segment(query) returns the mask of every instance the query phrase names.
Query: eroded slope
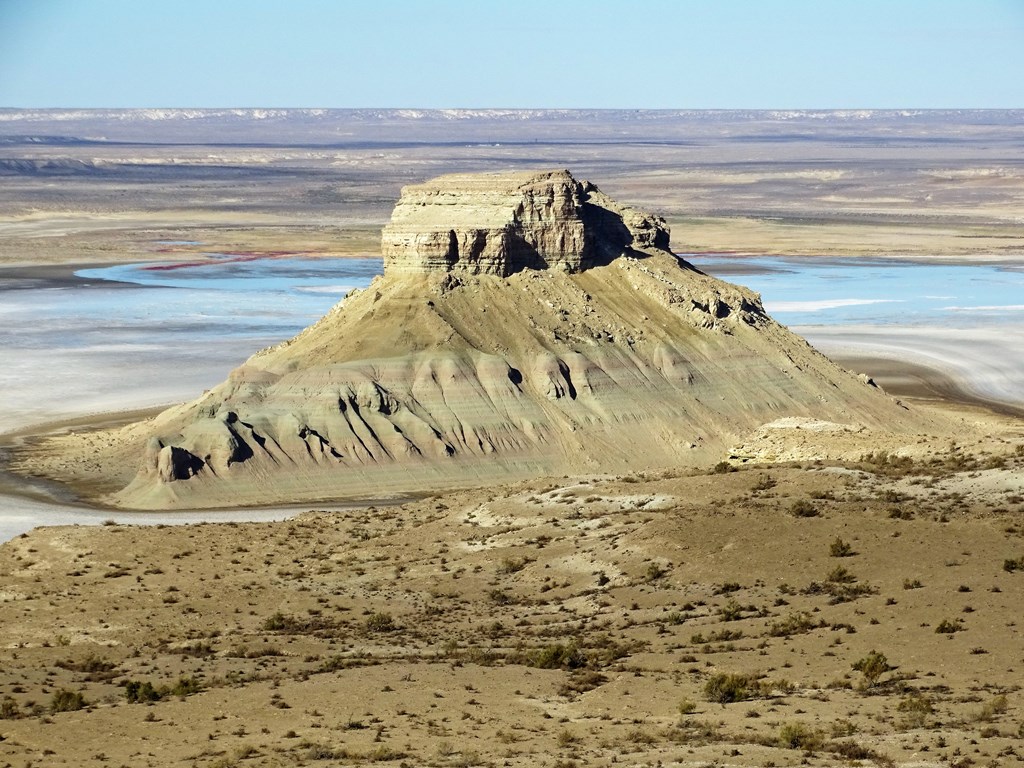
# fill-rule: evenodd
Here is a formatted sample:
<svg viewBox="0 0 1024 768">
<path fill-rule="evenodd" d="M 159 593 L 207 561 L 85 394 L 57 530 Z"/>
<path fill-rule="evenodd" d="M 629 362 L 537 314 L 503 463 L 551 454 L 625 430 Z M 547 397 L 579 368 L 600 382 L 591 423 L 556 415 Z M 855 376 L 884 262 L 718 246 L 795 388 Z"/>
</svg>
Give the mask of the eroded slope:
<svg viewBox="0 0 1024 768">
<path fill-rule="evenodd" d="M 96 474 L 121 487 L 108 500 L 129 507 L 213 506 L 400 492 L 529 476 L 712 462 L 757 427 L 783 417 L 810 418 L 911 435 L 930 426 L 928 421 L 824 358 L 765 314 L 756 295 L 700 273 L 664 249 L 669 237 L 663 221 L 611 201 L 594 187 L 563 172 L 447 177 L 407 189 L 384 236 L 386 273 L 294 339 L 255 355 L 206 395 L 147 422 L 94 438 L 87 454 Z M 70 438 L 57 451 L 77 473 L 83 447 Z"/>
</svg>

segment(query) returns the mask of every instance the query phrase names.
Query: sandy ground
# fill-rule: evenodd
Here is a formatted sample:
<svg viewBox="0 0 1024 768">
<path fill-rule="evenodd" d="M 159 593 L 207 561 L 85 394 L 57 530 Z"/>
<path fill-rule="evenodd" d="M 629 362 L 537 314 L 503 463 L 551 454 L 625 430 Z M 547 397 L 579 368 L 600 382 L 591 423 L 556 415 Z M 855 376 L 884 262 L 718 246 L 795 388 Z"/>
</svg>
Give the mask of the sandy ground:
<svg viewBox="0 0 1024 768">
<path fill-rule="evenodd" d="M 615 478 L 585 477 L 453 493 L 400 507 L 305 514 L 287 523 L 39 529 L 0 547 L 0 736 L 0 758 L 13 765 L 266 766 L 379 763 L 410 766 L 811 765 L 1015 765 L 1023 758 L 1019 614 L 1023 591 L 1024 434 L 993 421 L 993 438 L 976 445 L 946 446 L 914 462 L 875 456 L 858 464 L 765 466 L 708 474 L 651 473 Z"/>
</svg>

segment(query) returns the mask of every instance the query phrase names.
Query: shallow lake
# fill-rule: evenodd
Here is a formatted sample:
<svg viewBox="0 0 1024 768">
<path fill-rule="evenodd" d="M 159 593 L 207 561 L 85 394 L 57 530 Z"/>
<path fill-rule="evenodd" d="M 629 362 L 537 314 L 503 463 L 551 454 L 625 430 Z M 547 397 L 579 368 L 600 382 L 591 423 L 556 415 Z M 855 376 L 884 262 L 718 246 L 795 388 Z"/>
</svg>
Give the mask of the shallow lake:
<svg viewBox="0 0 1024 768">
<path fill-rule="evenodd" d="M 687 260 L 706 272 L 746 286 L 761 293 L 766 309 L 780 322 L 788 326 L 828 325 L 929 326 L 983 327 L 1024 322 L 1024 266 L 979 264 L 969 265 L 896 261 L 879 259 L 826 259 L 771 257 L 728 257 L 686 256 Z"/>
</svg>

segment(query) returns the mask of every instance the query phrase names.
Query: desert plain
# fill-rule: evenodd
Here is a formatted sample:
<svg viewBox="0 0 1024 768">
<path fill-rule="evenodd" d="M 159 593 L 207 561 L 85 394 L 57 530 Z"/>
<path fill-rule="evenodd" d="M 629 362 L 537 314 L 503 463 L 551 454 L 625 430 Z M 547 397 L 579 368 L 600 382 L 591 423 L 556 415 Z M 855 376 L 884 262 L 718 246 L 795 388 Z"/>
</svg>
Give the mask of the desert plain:
<svg viewBox="0 0 1024 768">
<path fill-rule="evenodd" d="M 985 403 L 932 354 L 933 368 L 863 351 L 843 364 L 874 376 L 889 392 L 948 425 L 910 439 L 805 422 L 758 432 L 699 467 L 659 466 L 627 473 L 553 477 L 397 498 L 349 510 L 310 504 L 284 522 L 213 522 L 182 526 L 110 524 L 34 529 L 0 548 L 0 758 L 10 765 L 550 765 L 1019 765 L 1024 713 L 1020 619 L 1024 573 L 1024 427 L 1016 403 Z M 234 113 L 1 113 L 0 261 L 5 290 L 41 291 L 75 283 L 74 270 L 98 263 L 206 259 L 211 252 L 341 258 L 379 254 L 379 234 L 403 185 L 448 172 L 567 166 L 614 197 L 668 219 L 674 252 L 977 261 L 1019 268 L 1024 234 L 1024 169 L 1014 113 Z M 9 385 L 39 391 L 40 416 L 4 429 L 10 450 L 32 449 L 39 437 L 117 421 L 117 389 L 67 419 L 76 370 L 60 392 L 29 380 Z M 178 400 L 194 397 L 197 377 L 215 385 L 236 362 L 189 357 L 187 341 L 166 335 L 166 351 L 138 360 Z M 6 504 L 36 491 L 8 477 Z"/>
</svg>

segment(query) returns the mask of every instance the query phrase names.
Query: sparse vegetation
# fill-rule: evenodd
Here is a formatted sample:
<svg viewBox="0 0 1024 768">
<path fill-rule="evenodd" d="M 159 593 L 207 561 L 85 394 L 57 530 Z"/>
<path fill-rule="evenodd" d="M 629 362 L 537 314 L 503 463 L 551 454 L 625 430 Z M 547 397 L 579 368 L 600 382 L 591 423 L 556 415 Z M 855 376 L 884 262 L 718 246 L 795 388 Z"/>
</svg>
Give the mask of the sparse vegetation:
<svg viewBox="0 0 1024 768">
<path fill-rule="evenodd" d="M 885 655 L 876 651 L 872 650 L 868 655 L 860 659 L 852 665 L 853 670 L 860 672 L 863 678 L 863 687 L 867 688 L 871 688 L 877 685 L 882 675 L 894 669 L 889 663 Z"/>
<path fill-rule="evenodd" d="M 398 504 L 367 501 L 314 510 L 298 505 L 289 520 L 147 527 L 128 524 L 39 528 L 0 546 L 1 765 L 252 767 L 615 768 L 620 766 L 890 768 L 896 765 L 994 768 L 1022 762 L 1020 603 L 1024 576 L 1024 437 L 1017 419 L 906 400 L 906 410 L 865 384 L 845 398 L 846 375 L 822 368 L 820 406 L 774 397 L 793 383 L 780 378 L 762 402 L 718 401 L 715 390 L 738 383 L 700 374 L 734 340 L 756 355 L 756 336 L 776 334 L 743 290 L 680 292 L 656 278 L 672 261 L 635 254 L 562 281 L 532 268 L 508 277 L 523 312 L 510 314 L 495 303 L 498 275 L 406 275 L 397 294 L 379 280 L 346 303 L 367 311 L 322 347 L 306 336 L 262 354 L 203 397 L 196 427 L 169 422 L 161 443 L 192 442 L 206 463 L 201 477 L 156 485 L 153 492 L 187 502 L 215 482 L 257 492 L 274 456 L 285 473 L 297 459 L 293 499 L 316 494 L 320 476 L 340 470 L 365 486 L 398 470 L 411 443 L 480 470 L 488 485 L 413 495 Z M 856 249 L 863 253 L 1020 254 L 1020 115 L 991 113 L 951 131 L 949 113 L 845 115 L 678 119 L 624 114 L 628 136 L 568 119 L 588 142 L 567 145 L 557 133 L 564 115 L 523 122 L 531 137 L 518 147 L 511 116 L 393 115 L 379 137 L 369 112 L 269 116 L 250 137 L 232 112 L 228 139 L 212 149 L 196 143 L 222 119 L 150 120 L 139 113 L 117 130 L 141 138 L 151 124 L 177 140 L 171 147 L 104 136 L 79 115 L 56 133 L 37 120 L 9 122 L 2 158 L 6 274 L 71 285 L 67 259 L 217 261 L 304 254 L 379 254 L 379 233 L 399 186 L 434 171 L 579 161 L 665 209 L 685 250 Z M 41 456 L 86 494 L 115 492 L 133 480 L 145 442 L 140 431 L 74 426 L 20 442 L 4 464 Z M 742 431 L 746 406 L 836 420 L 834 425 Z M 410 349 L 422 347 L 410 367 L 392 358 L 319 369 L 336 350 Z M 584 452 L 567 460 L 587 473 L 555 476 L 516 445 L 538 444 L 555 457 L 582 440 Z M 241 402 L 270 389 L 287 395 L 299 421 L 268 407 L 266 418 Z M 826 363 L 799 344 L 775 369 L 797 378 Z M 507 396 L 511 407 L 492 424 L 473 425 L 472 403 Z M 643 389 L 673 380 L 686 388 L 685 403 L 647 401 Z M 639 400 L 620 414 L 606 387 L 638 382 Z M 412 456 L 404 487 L 430 481 L 434 458 Z M 634 436 L 619 444 L 589 419 L 617 418 Z M 258 453 L 258 462 L 219 463 L 235 439 Z M 503 326 L 502 349 L 479 349 L 474 340 L 491 323 Z M 296 147 L 274 142 L 290 124 L 321 137 Z M 571 41 L 584 77 L 600 69 L 599 59 Z M 60 690 L 81 696 L 81 711 L 55 712 Z M 57 468 L 61 445 L 81 446 L 80 464 Z M 899 435 L 900 414 L 927 426 L 929 434 Z M 92 486 L 93 464 L 112 461 L 117 475 Z M 617 280 L 624 292 L 611 317 L 601 306 Z M 673 199 L 673 189 L 700 187 L 695 207 Z M 442 349 L 450 332 L 468 340 L 452 357 Z M 601 467 L 603 445 L 631 469 Z M 546 369 L 565 398 L 543 399 Z M 669 429 L 659 422 L 673 413 L 697 429 Z M 881 405 L 877 419 L 857 414 L 872 397 Z M 638 313 L 650 316 L 639 329 L 618 322 Z M 406 122 L 425 140 L 402 141 Z M 544 419 L 524 408 L 538 396 Z M 480 244 L 459 242 L 461 260 Z M 944 620 L 962 631 L 936 634 Z M 662 132 L 644 142 L 647 123 Z"/>
<path fill-rule="evenodd" d="M 166 693 L 159 690 L 149 681 L 141 681 L 129 680 L 125 686 L 125 696 L 128 701 L 134 703 L 142 703 L 160 700 Z"/>
<path fill-rule="evenodd" d="M 769 683 L 763 680 L 763 676 L 749 673 L 715 673 L 707 680 L 704 686 L 704 695 L 709 702 L 724 704 L 765 697 L 771 695 L 774 687 Z"/>
<path fill-rule="evenodd" d="M 731 598 L 726 604 L 720 607 L 718 611 L 721 621 L 728 622 L 739 620 L 743 617 L 744 607 L 734 599 Z"/>
<path fill-rule="evenodd" d="M 52 659 L 45 668 L 7 659 L 30 684 L 5 688 L 0 705 L 5 730 L 56 715 L 52 694 L 63 689 L 154 731 L 191 713 L 210 754 L 195 750 L 197 764 L 243 766 L 278 756 L 294 763 L 370 764 L 403 753 L 453 768 L 512 761 L 543 743 L 565 764 L 609 758 L 653 762 L 683 744 L 696 764 L 758 749 L 800 750 L 785 758 L 829 765 L 858 761 L 890 766 L 878 743 L 898 761 L 977 747 L 995 760 L 1020 726 L 1012 711 L 1013 692 L 975 684 L 950 666 L 938 680 L 919 651 L 905 676 L 877 650 L 865 655 L 861 637 L 877 642 L 898 626 L 900 643 L 941 646 L 978 681 L 988 666 L 1013 667 L 999 613 L 1013 606 L 1012 578 L 983 556 L 1019 530 L 1013 520 L 992 525 L 987 511 L 984 543 L 938 536 L 930 527 L 948 502 L 934 502 L 910 525 L 892 523 L 873 479 L 813 503 L 828 504 L 829 518 L 808 524 L 788 514 L 794 498 L 821 495 L 812 485 L 794 485 L 797 469 L 772 469 L 775 485 L 748 511 L 723 495 L 720 515 L 704 518 L 686 506 L 653 513 L 635 501 L 674 492 L 671 484 L 703 481 L 739 495 L 759 474 L 719 483 L 703 474 L 677 480 L 637 478 L 624 502 L 615 501 L 619 480 L 573 491 L 578 499 L 599 497 L 599 509 L 528 501 L 564 495 L 562 489 L 524 492 L 518 507 L 505 500 L 489 501 L 489 516 L 464 522 L 464 505 L 436 511 L 436 499 L 387 516 L 357 511 L 289 522 L 280 539 L 247 535 L 240 546 L 226 526 L 189 539 L 187 529 L 165 529 L 148 541 L 184 557 L 142 563 L 120 551 L 84 558 L 54 569 L 74 591 L 112 582 L 105 575 L 116 561 L 132 574 L 114 585 L 130 587 L 131 600 L 112 597 L 102 618 L 122 645 L 83 644 L 77 629 L 28 652 L 11 642 L 8 655 Z M 603 710 L 600 738 L 557 710 L 641 702 L 665 728 Z M 971 598 L 986 646 L 936 642 L 943 621 L 965 631 L 971 622 L 957 598 Z M 256 704 L 275 714 L 269 736 L 247 722 L 218 720 L 256 690 Z M 787 558 L 750 523 L 781 511 Z M 898 589 L 904 576 L 879 567 L 882 561 L 914 563 L 898 608 L 872 584 Z M 117 525 L 119 546 L 143 553 L 149 532 Z M 137 603 L 152 612 L 160 630 L 136 629 Z M 54 556 L 34 543 L 24 560 Z M 503 704 L 510 701 L 524 728 L 509 722 Z M 924 541 L 935 548 L 934 558 L 914 557 Z M 359 679 L 359 701 L 340 694 Z M 476 733 L 495 746 L 468 749 Z M 161 602 L 168 593 L 181 599 L 172 609 Z M 946 737 L 952 746 L 939 748 L 932 732 Z M 112 751 L 111 764 L 131 761 Z M 224 553 L 238 561 L 225 570 Z M 0 612 L 22 606 L 0 602 Z M 853 529 L 846 510 L 859 515 Z"/>
<path fill-rule="evenodd" d="M 952 634 L 963 630 L 964 628 L 962 624 L 959 620 L 951 621 L 944 619 L 935 627 L 935 633 L 946 634 Z"/>
<path fill-rule="evenodd" d="M 850 584 L 857 581 L 856 576 L 843 566 L 836 566 L 826 576 L 824 581 L 837 584 Z"/>
<path fill-rule="evenodd" d="M 812 582 L 800 592 L 804 595 L 829 595 L 829 604 L 834 605 L 855 600 L 859 598 L 877 593 L 877 588 L 867 584 L 856 583 L 856 577 L 844 568 L 840 567 L 829 572 L 823 582 Z"/>
<path fill-rule="evenodd" d="M 1024 572 L 1024 555 L 1017 558 L 1008 558 L 1004 560 L 1003 566 L 1003 570 L 1008 573 L 1013 573 L 1019 570 Z"/>
<path fill-rule="evenodd" d="M 829 551 L 830 556 L 840 558 L 853 556 L 855 553 L 852 547 L 848 542 L 844 541 L 841 537 L 837 536 L 830 544 Z"/>
<path fill-rule="evenodd" d="M 715 587 L 712 592 L 714 596 L 729 594 L 741 591 L 744 587 L 737 582 L 725 582 Z"/>
<path fill-rule="evenodd" d="M 819 511 L 813 503 L 807 500 L 796 500 L 790 506 L 789 511 L 792 516 L 799 518 L 809 518 L 819 516 Z"/>
<path fill-rule="evenodd" d="M 51 699 L 50 710 L 55 713 L 76 711 L 82 709 L 87 705 L 83 695 L 79 692 L 63 688 L 54 692 Z"/>
<path fill-rule="evenodd" d="M 595 670 L 582 669 L 573 667 L 565 682 L 559 688 L 559 695 L 568 697 L 592 690 L 608 682 L 607 676 Z"/>
<path fill-rule="evenodd" d="M 907 728 L 920 728 L 925 726 L 928 717 L 934 713 L 934 707 L 931 699 L 918 693 L 914 693 L 903 698 L 896 709 L 904 715 L 903 725 Z"/>
<path fill-rule="evenodd" d="M 663 578 L 668 572 L 667 568 L 663 565 L 656 562 L 652 562 L 647 567 L 645 574 L 644 580 L 650 583 Z"/>
<path fill-rule="evenodd" d="M 808 612 L 790 614 L 787 618 L 772 623 L 769 628 L 769 635 L 776 637 L 782 637 L 809 632 L 819 627 L 826 626 L 824 622 L 820 620 L 815 621 Z"/>
<path fill-rule="evenodd" d="M 498 565 L 497 572 L 500 575 L 509 575 L 517 573 L 523 570 L 530 562 L 529 558 L 525 557 L 504 557 Z"/>
<path fill-rule="evenodd" d="M 893 454 L 883 451 L 877 451 L 861 456 L 861 463 L 868 465 L 874 472 L 891 476 L 901 476 L 910 473 L 914 468 L 915 464 L 912 458 Z"/>
<path fill-rule="evenodd" d="M 587 665 L 587 656 L 574 641 L 566 644 L 557 643 L 538 650 L 527 657 L 529 665 L 543 669 L 578 669 Z"/>
<path fill-rule="evenodd" d="M 821 747 L 824 740 L 821 732 L 814 729 L 803 723 L 795 722 L 783 725 L 780 729 L 778 739 L 779 746 L 791 749 L 801 749 L 807 751 L 813 751 Z"/>
<path fill-rule="evenodd" d="M 837 756 L 847 761 L 862 761 L 869 760 L 881 768 L 895 768 L 895 762 L 872 749 L 852 741 L 836 741 L 824 745 Z"/>
<path fill-rule="evenodd" d="M 0 719 L 15 719 L 21 715 L 21 711 L 19 706 L 15 699 L 10 696 L 5 696 L 0 702 Z"/>
<path fill-rule="evenodd" d="M 375 633 L 384 633 L 397 631 L 398 627 L 390 613 L 377 612 L 371 615 L 365 620 L 365 627 L 368 632 Z"/>
<path fill-rule="evenodd" d="M 985 703 L 981 709 L 977 714 L 975 720 L 982 722 L 989 722 L 993 720 L 998 716 L 1007 712 L 1009 708 L 1009 703 L 1006 695 L 1000 694 Z"/>
</svg>

